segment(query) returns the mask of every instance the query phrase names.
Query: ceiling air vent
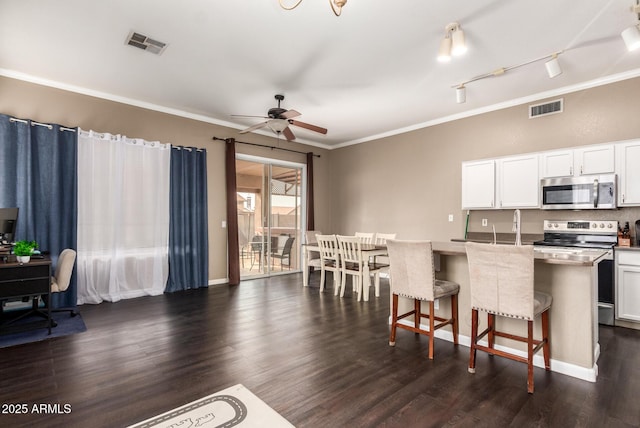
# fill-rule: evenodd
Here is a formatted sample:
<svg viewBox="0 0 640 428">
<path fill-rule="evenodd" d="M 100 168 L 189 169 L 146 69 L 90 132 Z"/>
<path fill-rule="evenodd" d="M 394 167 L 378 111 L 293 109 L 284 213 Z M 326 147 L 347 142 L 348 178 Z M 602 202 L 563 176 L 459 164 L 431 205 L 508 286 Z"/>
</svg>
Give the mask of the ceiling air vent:
<svg viewBox="0 0 640 428">
<path fill-rule="evenodd" d="M 560 99 L 541 104 L 533 105 L 529 105 L 529 118 L 534 118 L 563 112 L 563 99 Z"/>
<path fill-rule="evenodd" d="M 157 55 L 160 55 L 166 48 L 167 44 L 150 38 L 142 34 L 132 31 L 131 31 L 128 36 L 126 40 L 126 44 L 130 45 Z"/>
</svg>

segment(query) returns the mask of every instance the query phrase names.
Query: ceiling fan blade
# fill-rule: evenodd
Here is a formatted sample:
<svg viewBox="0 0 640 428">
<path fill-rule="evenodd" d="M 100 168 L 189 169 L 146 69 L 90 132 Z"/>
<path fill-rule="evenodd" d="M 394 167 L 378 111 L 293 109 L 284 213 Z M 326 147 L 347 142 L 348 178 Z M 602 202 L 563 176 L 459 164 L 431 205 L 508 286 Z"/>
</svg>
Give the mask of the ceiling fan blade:
<svg viewBox="0 0 640 428">
<path fill-rule="evenodd" d="M 295 140 L 295 136 L 289 127 L 288 127 L 283 130 L 283 133 L 285 137 L 288 141 L 292 141 Z"/>
<path fill-rule="evenodd" d="M 261 118 L 268 119 L 268 117 L 267 116 L 263 116 L 245 115 L 229 115 L 232 117 L 249 118 Z"/>
<path fill-rule="evenodd" d="M 290 119 L 294 117 L 297 117 L 301 115 L 302 114 L 297 111 L 292 109 L 293 110 L 289 110 L 282 114 L 281 115 L 282 118 L 286 119 Z"/>
<path fill-rule="evenodd" d="M 254 130 L 259 129 L 267 125 L 268 122 L 267 121 L 260 123 L 238 132 L 242 134 L 254 131 Z"/>
<path fill-rule="evenodd" d="M 314 125 L 294 120 L 289 120 L 289 123 L 292 125 L 307 129 L 309 130 L 323 134 L 327 134 L 327 129 Z"/>
</svg>

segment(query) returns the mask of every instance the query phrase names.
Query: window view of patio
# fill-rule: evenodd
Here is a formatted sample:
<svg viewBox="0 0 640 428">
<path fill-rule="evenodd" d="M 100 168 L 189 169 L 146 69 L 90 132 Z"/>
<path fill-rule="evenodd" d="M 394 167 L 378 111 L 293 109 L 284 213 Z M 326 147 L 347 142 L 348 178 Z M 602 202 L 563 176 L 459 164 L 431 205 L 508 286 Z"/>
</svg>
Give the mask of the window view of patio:
<svg viewBox="0 0 640 428">
<path fill-rule="evenodd" d="M 301 169 L 238 159 L 236 165 L 238 224 L 240 255 L 241 278 L 256 277 L 298 271 L 299 267 L 302 223 Z"/>
</svg>

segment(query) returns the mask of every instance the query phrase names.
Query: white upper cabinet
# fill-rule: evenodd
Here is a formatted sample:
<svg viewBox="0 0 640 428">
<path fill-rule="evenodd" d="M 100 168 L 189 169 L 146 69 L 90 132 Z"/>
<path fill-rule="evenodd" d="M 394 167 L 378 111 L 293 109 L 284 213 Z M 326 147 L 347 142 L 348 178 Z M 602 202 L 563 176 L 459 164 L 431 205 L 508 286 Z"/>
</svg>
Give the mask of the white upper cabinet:
<svg viewBox="0 0 640 428">
<path fill-rule="evenodd" d="M 565 150 L 550 151 L 541 153 L 541 178 L 546 178 L 595 174 L 615 173 L 615 152 L 613 143 L 606 145 L 597 145 Z"/>
<path fill-rule="evenodd" d="M 473 209 L 494 208 L 495 204 L 495 160 L 482 160 L 484 161 L 462 162 L 462 209 Z"/>
<path fill-rule="evenodd" d="M 623 142 L 616 145 L 617 172 L 618 174 L 618 206 L 629 206 L 640 205 L 640 140 L 632 140 L 634 141 Z"/>
<path fill-rule="evenodd" d="M 498 208 L 538 208 L 540 201 L 539 158 L 538 154 L 530 154 L 528 155 L 502 158 L 497 160 L 498 194 Z"/>
<path fill-rule="evenodd" d="M 559 150 L 557 151 L 550 151 L 541 153 L 541 178 L 547 178 L 569 176 L 573 175 L 574 169 L 574 150 Z"/>
<path fill-rule="evenodd" d="M 608 145 L 604 145 L 588 146 L 575 149 L 574 154 L 574 175 L 602 174 L 615 172 L 615 147 L 612 143 Z"/>
</svg>

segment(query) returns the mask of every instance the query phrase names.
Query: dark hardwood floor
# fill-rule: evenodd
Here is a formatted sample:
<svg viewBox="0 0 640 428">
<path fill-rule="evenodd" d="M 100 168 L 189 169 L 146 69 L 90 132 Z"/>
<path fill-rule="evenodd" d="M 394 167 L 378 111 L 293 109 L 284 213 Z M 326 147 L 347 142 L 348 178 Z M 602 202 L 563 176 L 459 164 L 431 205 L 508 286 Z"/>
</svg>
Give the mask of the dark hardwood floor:
<svg viewBox="0 0 640 428">
<path fill-rule="evenodd" d="M 61 404 L 61 414 L 0 415 L 1 427 L 124 427 L 239 383 L 244 385 L 297 427 L 528 427 L 628 427 L 640 425 L 640 331 L 601 326 L 600 376 L 595 384 L 535 368 L 535 394 L 526 393 L 526 365 L 478 352 L 477 374 L 467 373 L 469 348 L 436 339 L 434 361 L 427 360 L 427 338 L 399 329 L 396 348 L 388 347 L 388 283 L 383 279 L 382 298 L 360 303 L 348 291 L 343 299 L 333 296 L 331 288 L 319 296 L 318 275 L 313 276 L 310 288 L 302 288 L 300 273 L 261 280 L 246 281 L 237 287 L 220 286 L 160 296 L 80 307 L 88 332 L 0 350 L 0 404 Z M 64 404 L 70 404 L 72 412 L 65 414 Z"/>
</svg>

